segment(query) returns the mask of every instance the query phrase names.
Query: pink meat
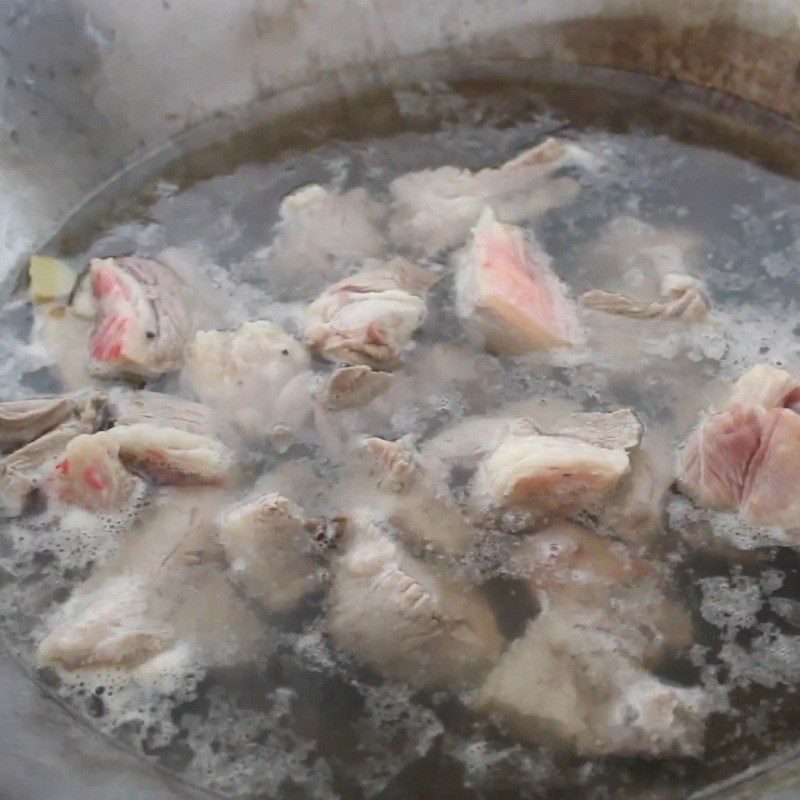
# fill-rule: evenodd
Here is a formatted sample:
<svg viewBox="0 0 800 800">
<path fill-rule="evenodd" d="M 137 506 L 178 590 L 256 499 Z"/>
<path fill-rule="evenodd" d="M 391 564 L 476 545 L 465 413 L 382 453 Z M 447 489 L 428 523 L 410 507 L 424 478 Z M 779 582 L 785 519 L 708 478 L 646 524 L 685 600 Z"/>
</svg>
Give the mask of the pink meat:
<svg viewBox="0 0 800 800">
<path fill-rule="evenodd" d="M 95 307 L 95 323 L 90 339 L 90 351 L 94 367 L 102 375 L 137 375 L 148 379 L 176 369 L 182 364 L 183 350 L 191 330 L 191 316 L 186 302 L 185 287 L 167 265 L 156 260 L 134 257 L 94 259 L 91 264 L 91 286 Z"/>
<path fill-rule="evenodd" d="M 762 406 L 755 404 L 740 404 L 706 417 L 691 434 L 682 456 L 682 472 L 679 483 L 683 491 L 701 505 L 722 510 L 733 510 L 739 506 L 750 466 L 761 442 L 762 421 L 765 413 Z"/>
<path fill-rule="evenodd" d="M 579 324 L 573 303 L 568 299 L 558 278 L 552 270 L 547 255 L 528 241 L 520 228 L 497 222 L 490 213 L 484 214 L 475 229 L 473 243 L 463 265 L 459 291 L 460 314 L 466 318 L 475 317 L 483 325 L 489 344 L 507 352 L 574 345 L 579 337 Z"/>
<path fill-rule="evenodd" d="M 119 361 L 130 347 L 131 341 L 144 321 L 151 321 L 152 313 L 141 289 L 131 277 L 107 260 L 94 262 L 91 274 L 93 296 L 97 305 L 97 319 L 90 341 L 90 349 L 92 358 L 98 361 L 111 362 Z"/>
<path fill-rule="evenodd" d="M 788 529 L 800 529 L 800 416 L 790 409 L 776 408 L 768 412 L 763 422 L 760 447 L 752 459 L 749 472 L 743 491 L 741 510 L 744 519 L 755 524 L 776 526 Z"/>
</svg>

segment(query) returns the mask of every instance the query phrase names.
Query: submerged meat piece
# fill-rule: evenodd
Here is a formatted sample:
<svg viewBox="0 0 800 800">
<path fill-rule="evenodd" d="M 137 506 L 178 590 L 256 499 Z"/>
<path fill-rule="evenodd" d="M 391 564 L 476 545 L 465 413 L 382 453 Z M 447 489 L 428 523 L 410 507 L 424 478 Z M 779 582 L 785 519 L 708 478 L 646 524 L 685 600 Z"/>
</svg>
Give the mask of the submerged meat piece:
<svg viewBox="0 0 800 800">
<path fill-rule="evenodd" d="M 274 413 L 283 393 L 288 392 L 288 403 L 299 402 L 309 409 L 308 396 L 293 397 L 291 380 L 310 368 L 309 358 L 301 345 L 291 336 L 272 322 L 262 320 L 244 323 L 237 331 L 199 331 L 187 350 L 182 379 L 203 402 L 212 408 L 243 437 L 254 440 L 266 440 L 276 426 L 284 422 Z"/>
<path fill-rule="evenodd" d="M 500 219 L 510 222 L 541 215 L 551 208 L 572 201 L 579 190 L 578 184 L 570 179 L 549 180 L 555 171 L 566 166 L 578 166 L 593 169 L 599 164 L 595 157 L 577 145 L 559 138 L 548 138 L 540 144 L 521 153 L 513 159 L 497 168 L 488 168 L 475 172 L 450 166 L 406 174 L 393 180 L 390 186 L 393 202 L 393 213 L 390 224 L 391 235 L 395 242 L 423 254 L 433 254 L 462 243 L 486 206 L 492 207 Z"/>
<path fill-rule="evenodd" d="M 593 244 L 588 256 L 591 261 L 592 274 L 619 288 L 615 291 L 593 290 L 585 293 L 579 300 L 584 307 L 609 314 L 641 319 L 681 320 L 697 322 L 706 321 L 710 310 L 709 299 L 701 282 L 689 273 L 686 263 L 687 254 L 697 243 L 689 234 L 678 231 L 657 229 L 637 219 L 623 217 L 613 220 L 599 241 Z"/>
<path fill-rule="evenodd" d="M 662 278 L 661 289 L 662 300 L 649 302 L 638 302 L 622 294 L 600 290 L 592 290 L 585 293 L 580 297 L 580 303 L 585 307 L 596 311 L 639 319 L 659 319 L 664 320 L 675 319 L 694 322 L 700 322 L 707 319 L 710 308 L 710 303 L 701 283 L 691 275 L 680 273 L 669 273 Z"/>
<path fill-rule="evenodd" d="M 53 396 L 51 397 L 36 397 L 22 400 L 0 403 L 0 443 L 29 443 L 74 416 L 79 405 L 72 396 Z"/>
<path fill-rule="evenodd" d="M 491 211 L 486 209 L 474 229 L 472 242 L 457 256 L 458 271 L 456 280 L 457 310 L 465 325 L 483 338 L 488 348 L 502 354 L 517 354 L 531 350 L 574 345 L 579 340 L 580 332 L 575 309 L 550 265 L 550 259 L 534 240 L 528 240 L 521 229 L 497 221 Z"/>
<path fill-rule="evenodd" d="M 608 449 L 633 450 L 639 446 L 643 432 L 642 424 L 631 409 L 622 409 L 612 412 L 576 412 L 564 415 L 557 412 L 552 415 L 532 410 L 530 416 L 512 416 L 513 412 L 521 410 L 508 408 L 509 415 L 472 417 L 465 419 L 440 433 L 425 444 L 424 453 L 449 465 L 462 465 L 466 466 L 496 449 L 508 437 L 541 434 L 566 436 Z"/>
<path fill-rule="evenodd" d="M 81 506 L 89 510 L 104 512 L 120 511 L 136 504 L 143 494 L 143 482 L 129 473 L 120 461 L 120 448 L 107 431 L 91 435 L 83 434 L 72 439 L 67 445 L 47 486 L 48 491 L 64 502 Z"/>
<path fill-rule="evenodd" d="M 398 366 L 403 352 L 426 315 L 425 293 L 436 280 L 431 274 L 400 258 L 395 258 L 380 265 L 372 266 L 329 287 L 308 308 L 305 326 L 305 338 L 310 347 L 326 359 L 351 364 L 363 364 L 378 369 L 390 369 Z"/>
<path fill-rule="evenodd" d="M 793 408 L 800 402 L 800 384 L 788 372 L 769 365 L 763 364 L 754 366 L 740 377 L 734 385 L 725 403 L 726 407 L 730 407 L 742 404 L 755 404 L 767 409 L 778 407 Z"/>
<path fill-rule="evenodd" d="M 473 484 L 472 497 L 474 504 L 484 508 L 522 508 L 548 513 L 556 511 L 590 509 L 612 490 L 629 469 L 629 458 L 624 449 L 608 449 L 568 436 L 530 435 L 509 435 L 480 465 Z"/>
<path fill-rule="evenodd" d="M 633 623 L 623 624 L 590 607 L 570 608 L 555 606 L 530 623 L 524 635 L 512 643 L 481 689 L 476 706 L 500 721 L 520 736 L 535 743 L 558 744 L 584 755 L 608 755 L 636 757 L 702 756 L 706 713 L 701 690 L 673 685 L 643 669 L 636 654 L 642 643 Z"/>
<path fill-rule="evenodd" d="M 783 408 L 772 408 L 765 416 L 762 424 L 760 444 L 748 467 L 747 479 L 743 487 L 741 511 L 744 520 L 753 524 L 774 526 L 793 531 L 800 530 L 800 415 L 791 410 Z"/>
<path fill-rule="evenodd" d="M 702 506 L 722 510 L 733 510 L 739 506 L 751 462 L 759 446 L 765 409 L 759 404 L 739 404 L 705 417 L 693 431 L 681 455 L 681 467 L 677 482 L 681 491 Z"/>
<path fill-rule="evenodd" d="M 356 365 L 337 368 L 323 387 L 322 400 L 325 407 L 332 412 L 364 406 L 380 395 L 387 391 L 391 383 L 391 373 L 376 371 L 365 365 Z"/>
<path fill-rule="evenodd" d="M 40 644 L 39 658 L 42 663 L 58 662 L 69 668 L 86 665 L 118 664 L 131 666 L 167 649 L 174 643 L 176 636 L 172 627 L 163 620 L 151 618 L 148 614 L 147 591 L 142 577 L 126 575 L 118 575 L 96 587 L 93 591 L 80 592 L 68 601 L 63 610 L 65 621 L 54 628 Z"/>
<path fill-rule="evenodd" d="M 92 433 L 104 424 L 106 417 L 106 396 L 99 393 L 90 393 L 69 398 L 72 413 L 65 421 L 11 453 L 0 461 L 0 499 L 4 513 L 14 515 L 19 514 L 27 500 L 50 474 L 69 442 L 77 436 Z M 27 430 L 30 434 L 35 426 L 29 418 Z"/>
<path fill-rule="evenodd" d="M 213 412 L 205 405 L 178 397 L 157 392 L 147 391 L 113 390 L 109 395 L 109 413 L 115 426 L 127 426 L 137 424 L 147 424 L 173 428 L 195 434 L 210 435 L 215 431 L 215 422 Z"/>
<path fill-rule="evenodd" d="M 77 436 L 92 433 L 92 428 L 89 423 L 79 420 L 71 420 L 46 433 L 27 445 L 5 457 L 0 463 L 0 494 L 4 513 L 10 515 L 19 514 L 28 499 L 42 483 L 59 460 L 67 444 Z"/>
<path fill-rule="evenodd" d="M 279 493 L 270 493 L 244 503 L 225 512 L 220 521 L 218 535 L 227 555 L 232 573 L 248 594 L 271 611 L 282 612 L 292 609 L 308 594 L 322 586 L 322 563 L 318 538 L 324 538 L 325 530 L 323 524 L 307 521 L 302 511 Z"/>
<path fill-rule="evenodd" d="M 191 333 L 192 323 L 185 296 L 185 287 L 169 267 L 158 261 L 136 257 L 93 259 L 90 274 L 92 292 L 95 304 L 95 321 L 90 340 L 90 351 L 94 370 L 103 375 L 130 375 L 146 378 L 152 378 L 180 368 L 184 347 Z"/>
<path fill-rule="evenodd" d="M 739 510 L 744 520 L 757 525 L 770 525 L 789 530 L 800 529 L 800 508 L 795 499 L 800 484 L 796 476 L 800 473 L 800 449 L 798 445 L 800 418 L 793 408 L 798 402 L 799 386 L 788 373 L 764 364 L 750 370 L 737 381 L 722 410 L 706 415 L 690 435 L 681 453 L 677 487 L 698 505 L 719 510 Z"/>
<path fill-rule="evenodd" d="M 118 448 L 120 459 L 131 468 L 144 473 L 156 483 L 171 485 L 222 484 L 228 480 L 234 467 L 234 460 L 231 453 L 217 437 L 187 432 L 183 430 L 151 424 L 141 423 L 114 427 L 105 434 Z"/>
<path fill-rule="evenodd" d="M 691 621 L 684 610 L 666 599 L 652 566 L 631 555 L 623 544 L 599 537 L 576 525 L 560 524 L 524 541 L 514 559 L 529 575 L 543 612 L 529 625 L 524 635 L 512 644 L 481 690 L 478 705 L 528 740 L 565 746 L 587 755 L 651 756 L 696 756 L 702 753 L 705 715 L 700 690 L 672 685 L 648 672 L 666 652 L 687 646 L 691 641 Z"/>
<path fill-rule="evenodd" d="M 442 431 L 432 439 L 425 442 L 422 451 L 423 455 L 437 460 L 449 467 L 474 465 L 477 461 L 496 449 L 504 440 L 514 435 L 538 434 L 542 431 L 530 418 L 498 416 L 477 416 L 467 418 Z"/>
<path fill-rule="evenodd" d="M 599 519 L 601 526 L 623 540 L 636 545 L 650 544 L 657 545 L 662 539 L 664 518 L 669 490 L 673 482 L 673 450 L 672 431 L 667 432 L 651 429 L 644 438 L 638 450 L 631 455 L 631 471 L 620 483 L 615 491 L 605 499 Z"/>
<path fill-rule="evenodd" d="M 382 673 L 423 687 L 450 687 L 479 680 L 498 658 L 503 642 L 491 612 L 483 600 L 468 587 L 438 576 L 427 566 L 409 555 L 367 520 L 357 519 L 349 523 L 345 551 L 333 563 L 333 580 L 328 599 L 327 629 L 335 644 L 348 650 Z"/>
<path fill-rule="evenodd" d="M 226 578 L 218 557 L 212 521 L 224 499 L 219 489 L 161 489 L 143 514 L 137 535 L 125 537 L 109 562 L 102 566 L 76 591 L 49 623 L 49 632 L 40 645 L 39 662 L 67 668 L 116 666 L 134 672 L 140 680 L 148 680 L 147 665 L 156 670 L 166 662 L 176 681 L 183 683 L 185 670 L 194 672 L 210 664 L 237 664 L 263 651 L 264 623 L 238 598 Z"/>
<path fill-rule="evenodd" d="M 515 553 L 514 562 L 530 575 L 531 585 L 535 593 L 544 596 L 546 602 L 562 597 L 592 601 L 605 594 L 607 599 L 609 587 L 633 585 L 654 574 L 652 567 L 632 554 L 623 543 L 600 537 L 580 525 L 564 522 L 549 526 L 546 530 L 527 539 Z"/>
<path fill-rule="evenodd" d="M 358 452 L 354 493 L 362 495 L 358 500 L 363 501 L 363 476 L 378 493 L 370 499 L 370 507 L 377 507 L 396 526 L 416 542 L 449 552 L 464 552 L 473 543 L 476 533 L 461 511 L 451 493 L 448 484 L 435 463 L 423 460 L 407 440 L 390 441 L 373 437 L 364 440 Z"/>
<path fill-rule="evenodd" d="M 314 183 L 298 189 L 284 198 L 280 207 L 280 219 L 276 226 L 274 241 L 266 251 L 267 267 L 270 276 L 282 279 L 281 288 L 300 298 L 309 291 L 317 290 L 320 281 L 327 281 L 340 277 L 345 269 L 370 258 L 379 258 L 385 256 L 385 246 L 380 230 L 385 212 L 381 204 L 373 200 L 360 188 L 337 194 Z"/>
</svg>

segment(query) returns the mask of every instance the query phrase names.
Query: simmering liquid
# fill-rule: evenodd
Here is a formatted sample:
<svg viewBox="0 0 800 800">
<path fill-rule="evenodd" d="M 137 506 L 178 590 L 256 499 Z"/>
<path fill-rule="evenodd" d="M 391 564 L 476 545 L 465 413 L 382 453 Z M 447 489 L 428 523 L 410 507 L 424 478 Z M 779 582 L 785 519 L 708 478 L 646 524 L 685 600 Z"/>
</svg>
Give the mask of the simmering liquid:
<svg viewBox="0 0 800 800">
<path fill-rule="evenodd" d="M 499 165 L 553 133 L 567 137 L 599 158 L 603 168 L 578 174 L 566 171 L 581 187 L 572 200 L 521 221 L 535 233 L 573 297 L 591 289 L 626 290 L 641 280 L 635 268 L 611 259 L 601 243 L 613 221 L 628 217 L 686 237 L 688 268 L 707 288 L 714 318 L 708 326 L 629 320 L 621 336 L 595 332 L 578 349 L 498 358 L 465 336 L 455 310 L 451 252 L 421 261 L 441 278 L 428 298 L 428 315 L 391 387 L 368 416 L 353 412 L 352 433 L 426 441 L 464 417 L 548 404 L 574 412 L 632 408 L 669 460 L 702 411 L 748 367 L 765 361 L 800 376 L 800 186 L 791 175 L 793 159 L 745 126 L 609 87 L 472 84 L 406 89 L 367 99 L 372 110 L 333 118 L 328 129 L 311 114 L 295 120 L 289 134 L 268 125 L 198 149 L 187 139 L 183 155 L 157 169 L 146 159 L 67 223 L 44 250 L 80 270 L 93 258 L 131 253 L 155 255 L 169 248 L 214 325 L 230 329 L 249 319 L 271 319 L 301 337 L 304 309 L 332 280 L 297 261 L 275 265 L 269 251 L 282 198 L 310 182 L 340 192 L 361 187 L 378 203 L 389 203 L 389 182 L 403 173 L 446 165 L 472 169 Z M 722 779 L 794 742 L 800 714 L 800 557 L 791 548 L 763 547 L 728 517 L 708 517 L 721 531 L 715 547 L 693 541 L 694 511 L 682 497 L 672 495 L 653 557 L 670 565 L 671 593 L 687 605 L 694 621 L 694 645 L 657 667 L 660 675 L 680 684 L 703 687 L 711 704 L 703 758 L 584 759 L 556 747 L 528 744 L 472 710 L 473 691 L 422 691 L 363 666 L 355 655 L 338 650 L 325 633 L 325 591 L 313 594 L 294 611 L 271 615 L 240 593 L 236 609 L 223 611 L 227 638 L 216 659 L 182 657 L 157 663 L 147 675 L 124 667 L 63 669 L 38 666 L 35 652 L 60 607 L 99 564 L 130 550 L 149 525 L 170 525 L 171 494 L 153 489 L 148 506 L 134 518 L 100 519 L 80 510 L 58 514 L 38 504 L 0 527 L 0 626 L 8 644 L 34 676 L 93 726 L 192 783 L 232 797 L 265 798 L 594 798 L 678 795 Z M 342 482 L 342 466 L 321 447 L 302 443 L 285 449 L 242 448 L 247 467 L 223 504 L 251 495 L 254 488 L 277 489 L 317 516 L 358 507 L 358 489 Z M 480 540 L 457 567 L 461 578 L 481 588 L 508 640 L 518 638 L 539 609 L 505 559 L 520 535 L 497 530 Z M 34 311 L 23 287 L 0 308 L 0 378 L 4 400 L 62 390 L 45 348 L 33 340 Z M 196 591 L 197 616 L 214 615 L 215 598 Z M 167 376 L 147 388 L 178 393 L 179 381 Z M 453 475 L 453 491 L 462 498 L 470 476 Z"/>
</svg>

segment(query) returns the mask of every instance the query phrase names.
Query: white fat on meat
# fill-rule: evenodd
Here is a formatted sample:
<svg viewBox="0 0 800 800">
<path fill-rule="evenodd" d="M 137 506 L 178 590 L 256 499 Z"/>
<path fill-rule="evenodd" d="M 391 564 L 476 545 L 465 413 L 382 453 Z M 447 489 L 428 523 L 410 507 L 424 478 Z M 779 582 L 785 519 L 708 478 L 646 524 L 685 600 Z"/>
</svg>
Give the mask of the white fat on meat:
<svg viewBox="0 0 800 800">
<path fill-rule="evenodd" d="M 223 443 L 215 437 L 187 432 L 179 429 L 144 423 L 116 426 L 103 434 L 116 445 L 121 460 L 132 469 L 143 472 L 155 483 L 168 485 L 223 484 L 230 478 L 235 465 L 233 455 Z"/>
<path fill-rule="evenodd" d="M 477 682 L 499 657 L 503 644 L 491 611 L 482 599 L 469 587 L 439 576 L 423 563 L 415 559 L 366 519 L 356 519 L 350 522 L 342 554 L 334 560 L 332 584 L 328 595 L 326 625 L 333 642 L 384 674 L 423 687 L 452 687 Z"/>
<path fill-rule="evenodd" d="M 395 243 L 423 255 L 432 255 L 461 244 L 477 221 L 485 207 L 490 206 L 501 220 L 509 222 L 535 219 L 555 207 L 565 205 L 575 199 L 580 189 L 579 183 L 571 178 L 553 179 L 553 174 L 562 167 L 575 166 L 594 171 L 600 165 L 597 158 L 577 145 L 559 138 L 549 138 L 540 144 L 521 153 L 500 167 L 483 169 L 475 172 L 450 166 L 404 174 L 391 182 L 390 191 L 393 199 L 390 232 Z"/>
<path fill-rule="evenodd" d="M 527 237 L 521 228 L 499 222 L 490 209 L 486 209 L 473 230 L 471 242 L 456 256 L 456 308 L 467 330 L 483 342 L 487 348 L 499 354 L 515 355 L 534 350 L 573 346 L 581 340 L 581 333 L 575 308 L 551 266 L 550 258 L 532 237 Z"/>
<path fill-rule="evenodd" d="M 630 459 L 625 449 L 609 449 L 569 436 L 533 434 L 509 435 L 479 466 L 473 482 L 471 497 L 473 505 L 480 510 L 516 508 L 549 514 L 554 512 L 588 510 L 597 506 L 617 485 L 630 468 Z"/>
<path fill-rule="evenodd" d="M 219 522 L 218 535 L 229 562 L 232 576 L 250 596 L 271 611 L 286 612 L 297 606 L 303 598 L 321 587 L 324 575 L 324 563 L 320 556 L 321 543 L 314 534 L 324 537 L 324 531 L 321 523 L 316 526 L 308 521 L 302 511 L 286 498 L 278 493 L 269 493 L 243 503 L 224 512 Z"/>
<path fill-rule="evenodd" d="M 28 444 L 59 425 L 78 415 L 81 405 L 81 396 L 59 395 L 61 396 L 35 397 L 0 403 L 0 442 L 4 445 L 13 444 L 18 446 Z"/>
<path fill-rule="evenodd" d="M 562 415 L 559 411 L 552 415 L 549 408 L 540 414 L 537 409 L 531 409 L 526 416 L 513 416 L 515 409 L 509 407 L 507 415 L 468 417 L 441 432 L 425 443 L 422 452 L 450 466 L 472 464 L 496 448 L 506 438 L 512 435 L 538 434 L 538 433 L 569 436 L 604 448 L 632 450 L 639 446 L 643 433 L 643 426 L 631 409 L 622 409 L 612 412 L 576 412 Z"/>
<path fill-rule="evenodd" d="M 381 230 L 385 211 L 382 205 L 369 197 L 364 189 L 358 188 L 340 194 L 316 184 L 311 184 L 300 188 L 285 197 L 281 204 L 273 241 L 264 254 L 268 273 L 279 278 L 298 296 L 315 289 L 321 281 L 328 281 L 341 277 L 347 269 L 370 258 L 385 257 L 385 246 Z"/>
<path fill-rule="evenodd" d="M 116 426 L 147 424 L 178 429 L 189 433 L 210 435 L 215 429 L 214 414 L 210 408 L 202 404 L 164 393 L 149 391 L 134 391 L 122 389 L 113 389 L 108 393 L 109 405 L 109 417 Z"/>
<path fill-rule="evenodd" d="M 235 331 L 199 331 L 188 348 L 181 381 L 204 403 L 210 407 L 241 436 L 248 440 L 263 441 L 269 439 L 277 427 L 286 428 L 282 413 L 277 413 L 276 408 L 300 406 L 307 413 L 311 411 L 308 397 L 303 390 L 310 365 L 309 357 L 300 343 L 273 322 L 261 320 L 245 323 Z"/>
<path fill-rule="evenodd" d="M 652 567 L 629 553 L 623 544 L 599 537 L 587 530 L 565 522 L 525 541 L 514 556 L 515 563 L 528 573 L 542 610 L 520 639 L 513 642 L 480 691 L 477 706 L 527 740 L 567 747 L 583 754 L 652 757 L 695 756 L 702 754 L 706 711 L 700 689 L 675 686 L 648 672 L 667 652 L 689 646 L 692 626 L 685 611 L 665 598 Z"/>
<path fill-rule="evenodd" d="M 416 331 L 426 316 L 425 294 L 436 280 L 431 274 L 399 257 L 388 261 L 369 265 L 363 270 L 329 287 L 308 307 L 305 324 L 305 340 L 312 349 L 327 360 L 349 364 L 362 364 L 381 370 L 392 369 L 398 366 Z"/>
</svg>

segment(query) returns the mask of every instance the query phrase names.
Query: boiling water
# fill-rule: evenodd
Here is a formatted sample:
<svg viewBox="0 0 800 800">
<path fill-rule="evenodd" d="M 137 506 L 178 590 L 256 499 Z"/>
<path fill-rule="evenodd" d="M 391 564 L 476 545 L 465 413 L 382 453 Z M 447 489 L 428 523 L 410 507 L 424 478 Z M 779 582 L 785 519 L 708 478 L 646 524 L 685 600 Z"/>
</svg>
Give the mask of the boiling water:
<svg viewBox="0 0 800 800">
<path fill-rule="evenodd" d="M 498 164 L 557 130 L 601 157 L 606 168 L 582 178 L 578 200 L 535 221 L 536 232 L 572 292 L 609 287 L 621 275 L 596 257 L 595 242 L 612 219 L 631 215 L 657 227 L 680 228 L 697 239 L 690 270 L 704 280 L 713 301 L 715 324 L 706 327 L 631 323 L 637 353 L 595 341 L 573 353 L 497 360 L 466 341 L 453 312 L 453 281 L 446 259 L 427 264 L 443 276 L 429 303 L 431 311 L 394 389 L 381 401 L 393 404 L 377 435 L 423 439 L 468 414 L 489 413 L 510 402 L 554 399 L 573 409 L 602 410 L 631 405 L 649 429 L 658 429 L 675 445 L 716 392 L 751 365 L 765 360 L 800 374 L 800 276 L 800 184 L 765 167 L 792 163 L 751 130 L 656 99 L 576 87 L 468 84 L 414 88 L 367 99 L 369 111 L 346 113 L 327 128 L 311 113 L 276 132 L 269 125 L 204 148 L 191 147 L 171 164 L 143 161 L 72 218 L 46 249 L 80 268 L 93 256 L 172 251 L 220 308 L 227 327 L 249 318 L 270 317 L 297 333 L 303 308 L 326 284 L 313 274 L 268 270 L 267 250 L 281 197 L 310 181 L 341 191 L 362 185 L 377 201 L 386 201 L 389 180 L 407 171 L 447 164 L 473 168 Z M 79 512 L 55 520 L 42 508 L 4 526 L 0 543 L 0 619 L 7 643 L 40 681 L 98 728 L 187 780 L 226 795 L 250 798 L 591 798 L 677 795 L 724 777 L 793 742 L 800 713 L 800 558 L 785 548 L 760 549 L 729 519 L 716 520 L 719 531 L 749 549 L 732 560 L 729 550 L 690 547 L 693 510 L 674 497 L 661 549 L 675 572 L 674 590 L 691 606 L 695 623 L 695 647 L 660 669 L 675 682 L 704 685 L 716 710 L 708 723 L 707 754 L 701 761 L 586 760 L 519 742 L 470 711 L 470 694 L 419 691 L 383 678 L 332 647 L 324 633 L 322 596 L 281 618 L 253 609 L 261 629 L 244 658 L 157 664 L 145 680 L 122 669 L 67 672 L 36 668 L 35 651 L 53 613 L 118 544 L 126 525 L 101 525 Z M 0 311 L 0 375 L 8 398 L 58 390 L 44 351 L 31 343 L 32 312 L 22 291 Z M 285 453 L 250 453 L 249 482 L 278 487 L 317 514 L 335 501 L 336 468 L 312 447 Z M 517 637 L 536 608 L 502 567 L 503 537 L 495 537 L 472 554 L 464 570 L 496 607 L 505 636 Z"/>
</svg>

